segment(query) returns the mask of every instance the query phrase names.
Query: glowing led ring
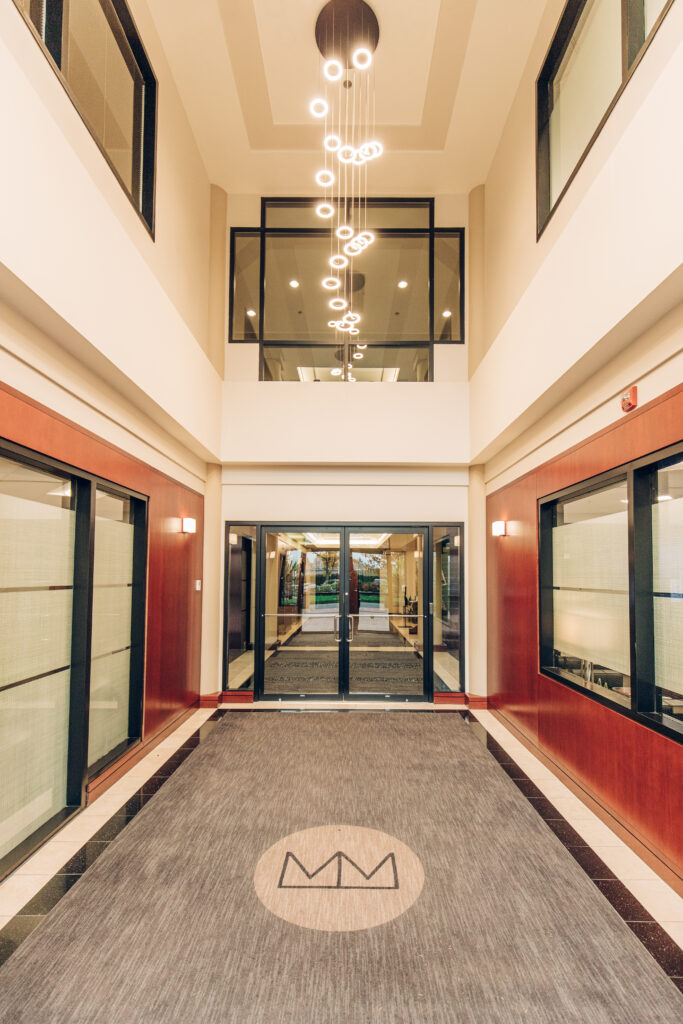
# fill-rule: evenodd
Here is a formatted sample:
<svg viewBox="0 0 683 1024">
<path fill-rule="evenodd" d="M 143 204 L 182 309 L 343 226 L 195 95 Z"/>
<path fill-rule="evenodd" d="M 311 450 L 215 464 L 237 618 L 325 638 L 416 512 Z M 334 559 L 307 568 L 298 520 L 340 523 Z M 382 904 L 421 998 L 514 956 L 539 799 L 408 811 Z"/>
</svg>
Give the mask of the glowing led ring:
<svg viewBox="0 0 683 1024">
<path fill-rule="evenodd" d="M 344 70 L 340 61 L 336 59 L 331 59 L 326 62 L 323 68 L 323 72 L 326 78 L 330 81 L 338 81 L 342 76 Z"/>
<path fill-rule="evenodd" d="M 356 151 L 353 146 L 346 144 L 341 146 L 337 152 L 338 159 L 343 163 L 348 164 L 354 161 Z"/>
<path fill-rule="evenodd" d="M 367 162 L 367 158 L 357 149 L 355 152 L 354 157 L 352 163 L 356 166 L 363 166 Z"/>
<path fill-rule="evenodd" d="M 334 207 L 329 203 L 320 203 L 316 208 L 316 214 L 323 219 L 327 219 L 331 218 L 334 214 Z"/>
<path fill-rule="evenodd" d="M 360 332 L 358 328 L 351 326 L 349 329 L 349 334 L 356 337 Z M 360 358 L 362 357 L 360 353 L 356 353 L 353 358 Z"/>
<path fill-rule="evenodd" d="M 329 109 L 328 103 L 323 98 L 315 98 L 310 104 L 309 109 L 312 115 L 317 118 L 321 118 L 325 117 Z"/>
<path fill-rule="evenodd" d="M 336 297 L 331 299 L 328 304 L 330 308 L 337 310 L 341 310 L 346 308 L 348 304 L 347 300 L 340 297 Z"/>
<path fill-rule="evenodd" d="M 359 240 L 364 238 L 365 242 L 365 246 L 366 246 L 374 242 L 375 238 L 374 234 L 369 231 L 362 231 L 357 237 Z"/>
<path fill-rule="evenodd" d="M 347 257 L 340 254 L 331 257 L 329 261 L 329 265 L 334 269 L 341 269 L 347 267 L 349 262 Z"/>
<path fill-rule="evenodd" d="M 349 322 L 354 324 L 359 322 L 361 318 L 359 314 L 353 312 L 349 312 L 345 315 L 345 319 Z"/>
<path fill-rule="evenodd" d="M 340 287 L 341 283 L 339 279 L 335 277 L 327 277 L 322 280 L 322 285 L 324 289 L 331 290 L 335 290 Z"/>
<path fill-rule="evenodd" d="M 315 179 L 318 185 L 322 187 L 331 187 L 335 182 L 335 174 L 330 170 L 321 170 L 316 173 Z"/>
<path fill-rule="evenodd" d="M 370 50 L 365 47 L 360 47 L 355 50 L 352 56 L 353 65 L 359 70 L 364 70 L 371 66 L 372 60 L 372 54 Z"/>
<path fill-rule="evenodd" d="M 359 349 L 363 349 L 363 350 L 367 348 L 367 344 L 363 344 L 357 343 L 357 346 L 355 346 Z"/>
<path fill-rule="evenodd" d="M 334 134 L 330 134 L 325 137 L 323 144 L 325 149 L 329 152 L 336 152 L 341 147 L 342 143 L 340 137 Z"/>
<path fill-rule="evenodd" d="M 349 239 L 353 237 L 354 233 L 354 229 L 347 225 L 340 225 L 336 230 L 335 234 L 339 238 L 343 240 Z"/>
<path fill-rule="evenodd" d="M 353 256 L 358 255 L 366 248 L 369 243 L 363 243 L 356 237 L 346 244 L 343 251 L 348 256 Z"/>
<path fill-rule="evenodd" d="M 329 320 L 331 321 L 328 321 L 328 327 L 332 328 L 336 328 L 338 326 L 338 322 L 333 320 Z"/>
</svg>

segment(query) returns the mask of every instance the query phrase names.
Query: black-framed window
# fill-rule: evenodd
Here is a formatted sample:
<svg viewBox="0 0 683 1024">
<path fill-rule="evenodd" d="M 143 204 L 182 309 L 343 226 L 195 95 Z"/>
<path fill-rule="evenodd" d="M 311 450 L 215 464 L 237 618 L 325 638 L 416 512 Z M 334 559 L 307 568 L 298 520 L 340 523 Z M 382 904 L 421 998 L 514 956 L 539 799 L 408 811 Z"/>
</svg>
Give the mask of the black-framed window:
<svg viewBox="0 0 683 1024">
<path fill-rule="evenodd" d="M 230 341 L 261 343 L 261 380 L 343 380 L 351 367 L 358 381 L 419 381 L 432 379 L 433 342 L 464 343 L 464 229 L 435 229 L 433 200 L 369 199 L 362 212 L 363 223 L 375 234 L 375 241 L 349 274 L 348 289 L 354 296 L 354 310 L 361 314 L 359 348 L 348 338 L 341 342 L 328 325 L 332 314 L 328 304 L 332 295 L 321 286 L 329 255 L 329 231 L 315 214 L 314 199 L 263 199 L 260 228 L 233 228 L 231 234 Z"/>
<path fill-rule="evenodd" d="M 85 803 L 85 784 L 127 748 L 142 738 L 146 570 L 146 498 L 3 440 L 0 444 L 0 791 L 0 878 L 9 871 Z M 119 649 L 109 650 L 114 637 Z"/>
<path fill-rule="evenodd" d="M 540 543 L 540 668 L 543 673 L 590 694 L 602 702 L 683 740 L 683 443 L 543 499 L 539 503 Z"/>
<path fill-rule="evenodd" d="M 133 204 L 150 231 L 154 230 L 154 205 L 157 83 L 129 11 L 124 0 L 14 0 L 48 56 L 70 98 Z"/>
<path fill-rule="evenodd" d="M 568 187 L 648 45 L 674 0 L 568 0 L 537 82 L 537 230 L 539 235 Z"/>
</svg>

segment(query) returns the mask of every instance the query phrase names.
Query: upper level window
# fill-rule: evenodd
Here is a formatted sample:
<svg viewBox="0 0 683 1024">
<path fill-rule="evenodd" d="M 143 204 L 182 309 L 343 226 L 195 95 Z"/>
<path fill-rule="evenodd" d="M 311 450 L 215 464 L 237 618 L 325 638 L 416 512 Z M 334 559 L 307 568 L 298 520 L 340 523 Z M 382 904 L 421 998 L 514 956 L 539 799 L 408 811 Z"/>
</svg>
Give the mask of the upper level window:
<svg viewBox="0 0 683 1024">
<path fill-rule="evenodd" d="M 346 271 L 348 289 L 353 295 L 353 308 L 361 317 L 356 346 L 330 329 L 330 292 L 321 287 L 329 254 L 330 234 L 315 214 L 315 201 L 307 199 L 267 199 L 263 201 L 261 227 L 232 230 L 230 340 L 262 343 L 261 378 L 267 380 L 341 380 L 348 372 L 359 381 L 429 381 L 432 343 L 464 341 L 463 229 L 434 229 L 432 199 L 401 200 L 369 199 L 363 213 L 364 221 L 376 240 L 353 269 Z"/>
<path fill-rule="evenodd" d="M 156 81 L 128 10 L 121 0 L 15 0 L 47 52 L 75 106 L 148 228 L 153 231 L 156 100 Z"/>
<path fill-rule="evenodd" d="M 537 193 L 537 220 L 540 233 L 584 158 L 645 49 L 673 0 L 568 0 L 537 83 L 538 126 Z"/>
</svg>

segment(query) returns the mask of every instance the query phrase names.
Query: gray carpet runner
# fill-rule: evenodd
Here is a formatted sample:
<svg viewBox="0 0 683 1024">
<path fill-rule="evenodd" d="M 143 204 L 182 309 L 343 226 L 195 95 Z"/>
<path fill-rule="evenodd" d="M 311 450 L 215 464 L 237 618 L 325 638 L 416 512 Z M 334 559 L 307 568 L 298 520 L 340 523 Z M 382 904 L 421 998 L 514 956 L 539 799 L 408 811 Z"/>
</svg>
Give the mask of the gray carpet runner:
<svg viewBox="0 0 683 1024">
<path fill-rule="evenodd" d="M 230 713 L 97 860 L 0 971 L 0 1021 L 9 1024 L 413 1024 L 680 1024 L 683 1005 L 679 992 L 457 714 L 282 714 Z M 253 882 L 256 865 L 270 846 L 299 830 L 330 825 L 360 826 L 385 832 L 412 850 L 424 867 L 424 887 L 415 902 L 397 918 L 364 931 L 315 931 L 276 917 L 258 899 Z M 402 862 L 386 860 L 382 883 L 374 889 L 343 851 L 330 850 L 327 871 L 355 878 L 370 902 L 400 898 Z M 288 900 L 312 899 L 294 848 L 287 866 L 304 887 L 290 890 Z M 330 877 L 325 886 L 335 900 L 345 884 Z"/>
</svg>

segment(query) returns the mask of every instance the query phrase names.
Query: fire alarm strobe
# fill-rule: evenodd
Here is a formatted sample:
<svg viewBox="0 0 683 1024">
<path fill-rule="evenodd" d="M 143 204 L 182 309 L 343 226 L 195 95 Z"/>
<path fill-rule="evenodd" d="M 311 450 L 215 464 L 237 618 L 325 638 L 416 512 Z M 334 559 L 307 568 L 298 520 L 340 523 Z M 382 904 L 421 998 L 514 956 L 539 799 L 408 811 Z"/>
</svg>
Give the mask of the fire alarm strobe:
<svg viewBox="0 0 683 1024">
<path fill-rule="evenodd" d="M 631 411 L 637 407 L 637 386 L 633 385 L 629 391 L 622 395 L 621 402 L 621 407 L 623 412 L 627 412 Z"/>
</svg>

